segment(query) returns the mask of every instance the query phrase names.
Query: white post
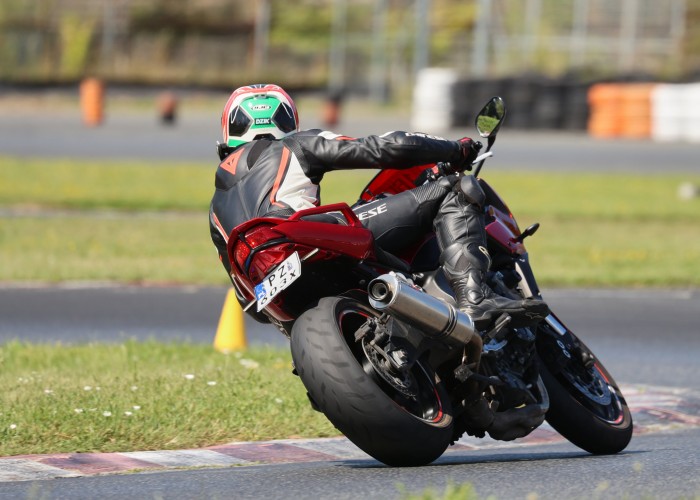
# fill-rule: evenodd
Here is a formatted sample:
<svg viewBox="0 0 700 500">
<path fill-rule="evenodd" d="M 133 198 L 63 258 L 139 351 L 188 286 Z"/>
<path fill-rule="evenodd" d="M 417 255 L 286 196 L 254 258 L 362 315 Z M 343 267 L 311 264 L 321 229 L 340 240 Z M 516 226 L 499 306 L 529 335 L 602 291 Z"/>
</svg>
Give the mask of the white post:
<svg viewBox="0 0 700 500">
<path fill-rule="evenodd" d="M 414 57 L 414 79 L 420 71 L 428 66 L 429 62 L 429 22 L 430 0 L 415 0 L 415 25 L 416 33 Z"/>
<path fill-rule="evenodd" d="M 624 71 L 630 71 L 634 69 L 635 65 L 635 48 L 638 18 L 638 0 L 624 0 L 622 4 L 621 15 L 621 23 L 618 58 L 619 56 L 619 67 Z"/>
<path fill-rule="evenodd" d="M 387 6 L 387 0 L 377 0 L 375 5 L 373 29 L 372 64 L 371 69 L 370 90 L 370 94 L 373 100 L 377 102 L 382 102 L 386 100 L 387 96 L 387 83 L 386 79 L 387 65 L 387 59 L 386 55 L 387 51 L 386 34 Z"/>
<path fill-rule="evenodd" d="M 542 4 L 541 0 L 528 0 L 526 4 L 525 20 L 526 36 L 526 40 L 524 44 L 524 56 L 520 61 L 525 64 L 525 70 L 533 67 L 534 54 L 536 53 L 538 42 L 538 30 L 542 13 Z"/>
<path fill-rule="evenodd" d="M 256 71 L 266 66 L 269 39 L 270 17 L 270 9 L 269 0 L 258 0 L 257 5 L 255 21 L 254 42 L 253 67 Z"/>
<path fill-rule="evenodd" d="M 346 28 L 347 0 L 333 0 L 332 25 L 329 68 L 329 88 L 330 92 L 339 91 L 344 85 L 344 73 L 346 49 Z"/>
<path fill-rule="evenodd" d="M 583 66 L 585 59 L 585 52 L 587 32 L 588 14 L 588 0 L 575 0 L 573 8 L 572 32 L 570 46 L 570 65 L 576 68 Z"/>
<path fill-rule="evenodd" d="M 488 67 L 489 36 L 491 16 L 491 0 L 479 0 L 478 15 L 474 32 L 474 41 L 472 49 L 471 65 L 472 75 L 476 77 L 482 77 L 486 75 Z"/>
</svg>

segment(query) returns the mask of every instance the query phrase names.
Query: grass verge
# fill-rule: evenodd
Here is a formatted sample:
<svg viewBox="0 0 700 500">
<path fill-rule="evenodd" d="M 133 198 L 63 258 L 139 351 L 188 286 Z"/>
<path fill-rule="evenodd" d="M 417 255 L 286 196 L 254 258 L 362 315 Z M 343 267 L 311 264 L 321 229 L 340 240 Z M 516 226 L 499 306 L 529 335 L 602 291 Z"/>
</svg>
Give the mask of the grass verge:
<svg viewBox="0 0 700 500">
<path fill-rule="evenodd" d="M 79 161 L 47 161 L 0 157 L 0 207 L 10 214 L 0 218 L 0 281 L 29 281 L 106 280 L 126 282 L 168 282 L 225 285 L 227 281 L 209 239 L 206 210 L 213 190 L 213 166 Z M 682 182 L 700 183 L 700 176 L 639 176 L 618 174 L 498 172 L 495 167 L 484 175 L 513 209 L 522 228 L 538 220 L 543 228 L 526 242 L 541 286 L 700 286 L 700 199 L 678 200 L 677 191 Z M 348 171 L 329 173 L 322 183 L 323 202 L 353 202 L 373 171 Z"/>
<path fill-rule="evenodd" d="M 220 285 L 230 284 L 211 242 L 207 222 L 207 214 L 203 212 L 172 215 L 155 213 L 137 215 L 119 213 L 101 216 L 79 213 L 70 216 L 54 217 L 30 217 L 6 218 L 0 225 L 0 281 L 23 281 L 56 282 L 77 280 L 108 281 L 136 283 L 194 283 Z"/>
<path fill-rule="evenodd" d="M 113 209 L 127 211 L 149 211 L 166 210 L 207 212 L 214 188 L 215 163 L 206 164 L 110 160 L 34 159 L 0 156 L 0 207 L 93 210 Z M 326 178 L 331 180 L 323 184 L 324 203 L 339 201 L 355 202 L 361 189 L 372 175 L 372 171 L 331 172 Z"/>
<path fill-rule="evenodd" d="M 282 349 L 252 348 L 244 353 L 225 355 L 216 352 L 208 345 L 130 341 L 120 345 L 49 345 L 12 342 L 0 346 L 0 429 L 0 456 L 66 452 L 107 452 L 161 449 L 181 449 L 238 441 L 333 436 L 339 434 L 324 417 L 311 409 L 300 380 L 291 374 L 291 355 Z"/>
<path fill-rule="evenodd" d="M 185 215 L 174 217 L 118 215 L 106 218 L 83 215 L 59 218 L 36 218 L 26 217 L 3 220 L 0 226 L 0 281 L 52 282 L 93 280 L 138 283 L 190 283 L 226 286 L 228 281 L 209 238 L 205 215 Z M 543 286 L 700 286 L 700 225 L 684 220 L 628 220 L 624 222 L 588 217 L 561 218 L 532 215 L 519 219 L 522 227 L 538 220 L 542 228 L 526 242 L 538 281 Z"/>
</svg>

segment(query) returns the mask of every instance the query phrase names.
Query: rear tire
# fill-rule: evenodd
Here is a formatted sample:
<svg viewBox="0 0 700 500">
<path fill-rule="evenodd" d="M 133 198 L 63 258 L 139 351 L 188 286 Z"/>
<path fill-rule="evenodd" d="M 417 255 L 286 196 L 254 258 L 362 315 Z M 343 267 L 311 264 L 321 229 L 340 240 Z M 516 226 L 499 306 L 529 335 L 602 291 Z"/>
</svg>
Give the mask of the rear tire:
<svg viewBox="0 0 700 500">
<path fill-rule="evenodd" d="M 570 353 L 566 362 L 562 363 L 560 354 L 565 350 L 563 346 L 546 333 L 541 332 L 538 336 L 539 372 L 549 395 L 550 407 L 545 418 L 550 425 L 572 443 L 586 451 L 595 454 L 613 454 L 624 450 L 631 440 L 633 431 L 632 417 L 626 402 L 615 380 L 598 360 L 591 368 L 585 368 L 577 355 Z M 588 349 L 581 341 L 577 339 L 583 349 Z"/>
<path fill-rule="evenodd" d="M 355 332 L 368 318 L 377 316 L 377 312 L 357 300 L 333 297 L 322 299 L 317 306 L 303 313 L 292 327 L 291 350 L 296 369 L 312 400 L 334 425 L 357 446 L 376 459 L 390 466 L 418 466 L 428 464 L 441 456 L 451 441 L 453 424 L 449 399 L 442 384 L 427 364 L 417 361 L 411 370 L 410 377 L 416 395 L 412 397 L 403 394 L 378 374 L 362 348 L 362 341 L 355 341 Z"/>
</svg>

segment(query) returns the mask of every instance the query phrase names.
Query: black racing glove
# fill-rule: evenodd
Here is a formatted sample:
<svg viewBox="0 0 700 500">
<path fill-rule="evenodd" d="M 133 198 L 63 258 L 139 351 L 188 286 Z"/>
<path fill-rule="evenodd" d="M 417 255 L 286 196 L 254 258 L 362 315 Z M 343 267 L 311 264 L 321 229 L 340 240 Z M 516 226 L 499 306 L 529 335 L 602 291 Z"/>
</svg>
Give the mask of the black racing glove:
<svg viewBox="0 0 700 500">
<path fill-rule="evenodd" d="M 431 182 L 441 177 L 450 175 L 465 171 L 471 171 L 473 161 L 477 158 L 482 147 L 482 143 L 478 141 L 474 142 L 471 138 L 465 137 L 458 141 L 460 148 L 462 159 L 455 162 L 449 163 L 439 162 L 434 167 L 426 169 L 419 175 L 415 182 L 416 187 L 427 182 Z"/>
<path fill-rule="evenodd" d="M 473 161 L 478 157 L 479 153 L 483 146 L 481 142 L 475 141 L 468 137 L 464 137 L 458 141 L 461 150 L 462 158 L 460 165 L 453 165 L 456 171 L 460 172 L 465 171 L 471 171 Z"/>
</svg>

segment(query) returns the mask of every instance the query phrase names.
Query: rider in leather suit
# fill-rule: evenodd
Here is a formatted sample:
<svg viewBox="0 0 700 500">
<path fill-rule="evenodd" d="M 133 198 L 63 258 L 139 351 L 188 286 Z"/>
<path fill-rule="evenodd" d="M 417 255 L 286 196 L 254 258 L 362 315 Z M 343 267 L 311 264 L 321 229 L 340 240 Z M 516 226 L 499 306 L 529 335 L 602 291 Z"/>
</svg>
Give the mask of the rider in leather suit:
<svg viewBox="0 0 700 500">
<path fill-rule="evenodd" d="M 374 235 L 376 243 L 383 251 L 391 252 L 420 238 L 434 227 L 440 248 L 443 270 L 455 292 L 459 308 L 471 316 L 478 327 L 484 326 L 504 312 L 511 315 L 513 323 L 531 323 L 547 315 L 547 306 L 542 301 L 512 300 L 495 294 L 483 281 L 490 262 L 486 246 L 483 208 L 485 194 L 472 175 L 453 175 L 469 169 L 481 146 L 468 138 L 452 141 L 419 133 L 396 132 L 356 139 L 316 129 L 299 132 L 297 111 L 290 96 L 277 85 L 252 85 L 239 88 L 230 97 L 222 114 L 222 131 L 225 144 L 219 144 L 220 163 L 215 180 L 216 189 L 210 208 L 210 227 L 212 239 L 226 268 L 230 272 L 226 250 L 227 236 L 235 226 L 256 217 L 288 217 L 296 211 L 320 205 L 320 182 L 326 172 L 343 169 L 400 169 L 437 162 L 449 162 L 453 174 L 396 195 L 353 207 L 359 218 Z M 329 222 L 342 223 L 340 219 L 327 215 L 318 217 Z"/>
<path fill-rule="evenodd" d="M 222 132 L 225 143 L 217 145 L 221 162 L 216 172 L 215 191 L 210 208 L 210 233 L 223 265 L 230 274 L 226 247 L 228 236 L 234 227 L 255 217 L 288 217 L 297 211 L 320 205 L 320 183 L 325 173 L 343 169 L 402 169 L 439 162 L 450 163 L 449 170 L 437 180 L 398 194 L 352 207 L 360 220 L 373 234 L 380 251 L 392 252 L 421 238 L 432 229 L 436 231 L 443 271 L 455 292 L 458 307 L 471 316 L 478 328 L 483 328 L 504 312 L 512 317 L 511 325 L 528 325 L 543 319 L 548 313 L 547 305 L 541 300 L 513 300 L 495 294 L 483 279 L 491 263 L 486 247 L 484 212 L 485 195 L 474 176 L 459 174 L 469 169 L 482 146 L 468 138 L 452 141 L 420 133 L 394 132 L 362 138 L 352 138 L 316 129 L 299 132 L 297 108 L 287 93 L 277 85 L 252 85 L 239 88 L 232 93 L 222 113 Z M 500 427 L 509 431 L 519 423 L 518 417 L 495 416 L 482 397 L 476 397 L 471 406 L 468 431 L 478 435 L 487 430 L 499 439 Z M 343 218 L 324 213 L 314 218 L 333 223 L 343 223 Z"/>
</svg>

